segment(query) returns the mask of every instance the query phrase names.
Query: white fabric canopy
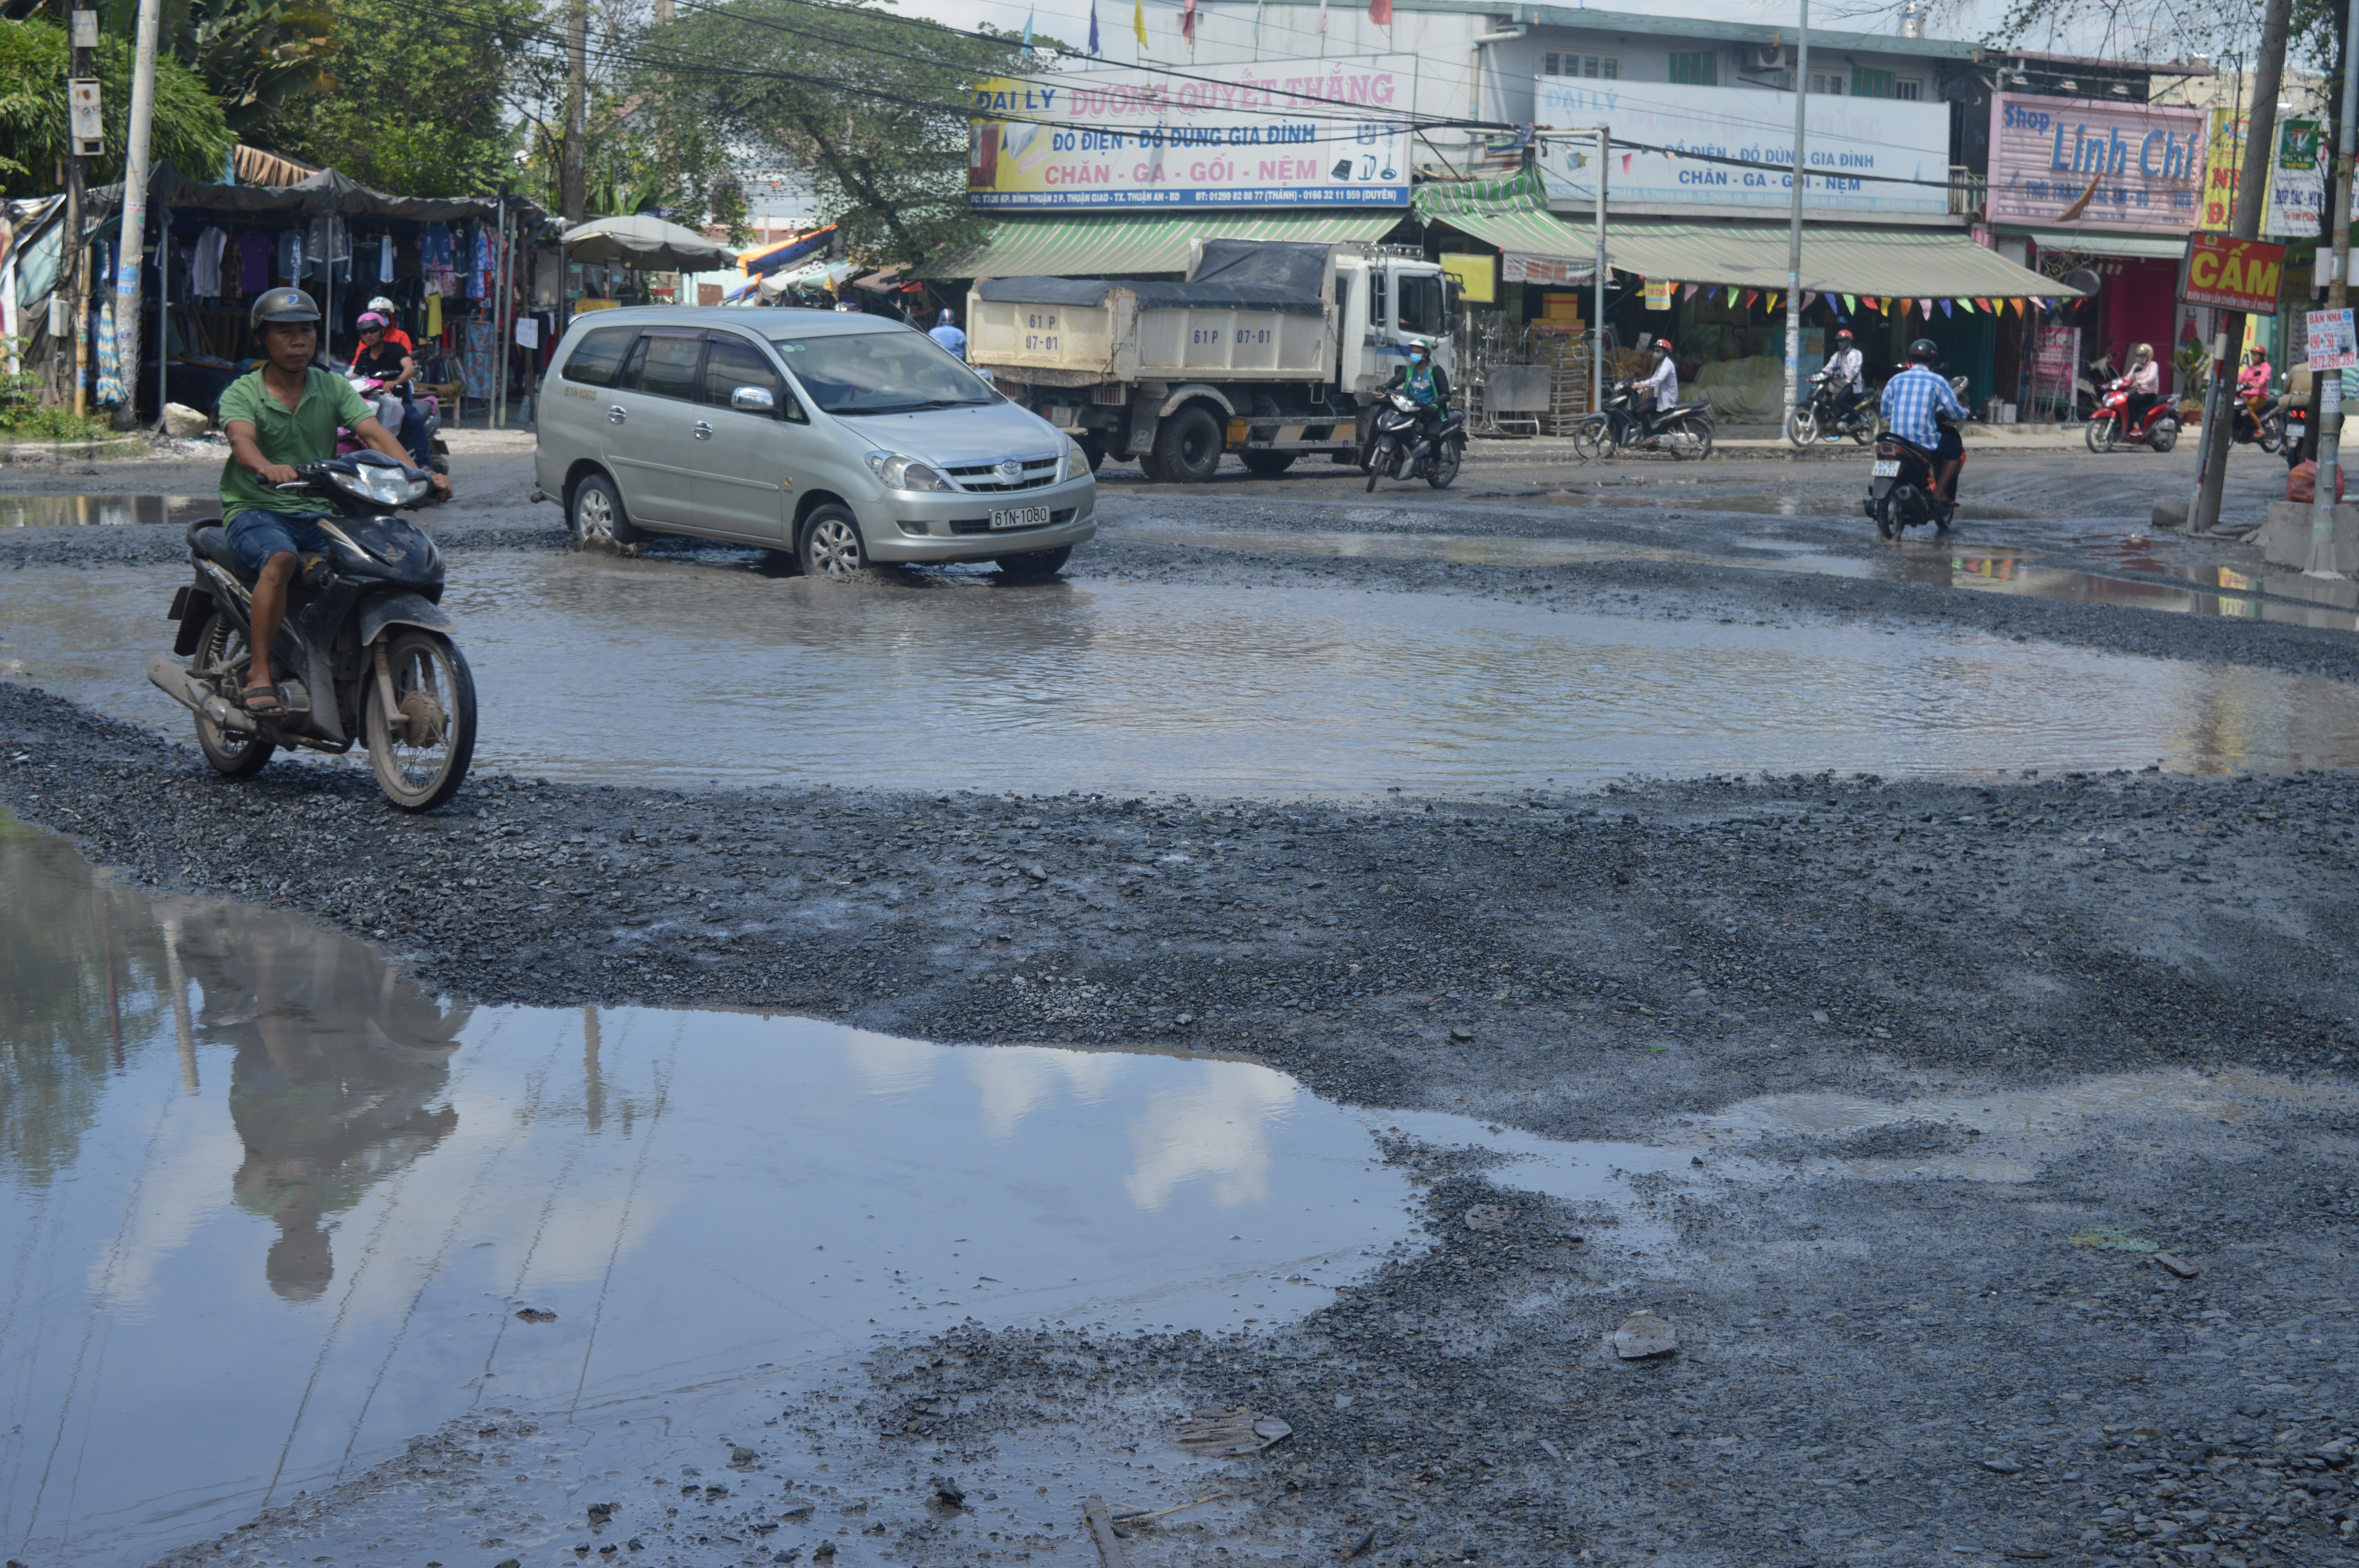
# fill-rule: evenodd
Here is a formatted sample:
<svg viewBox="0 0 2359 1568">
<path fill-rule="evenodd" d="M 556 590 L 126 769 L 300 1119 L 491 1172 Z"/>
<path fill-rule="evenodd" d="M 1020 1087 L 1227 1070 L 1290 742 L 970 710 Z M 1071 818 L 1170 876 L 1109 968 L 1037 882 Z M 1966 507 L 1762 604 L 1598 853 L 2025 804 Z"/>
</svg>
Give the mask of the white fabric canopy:
<svg viewBox="0 0 2359 1568">
<path fill-rule="evenodd" d="M 644 214 L 592 219 L 565 231 L 560 242 L 569 260 L 593 263 L 618 263 L 646 270 L 679 271 L 734 270 L 738 263 L 734 251 L 679 224 Z"/>
</svg>

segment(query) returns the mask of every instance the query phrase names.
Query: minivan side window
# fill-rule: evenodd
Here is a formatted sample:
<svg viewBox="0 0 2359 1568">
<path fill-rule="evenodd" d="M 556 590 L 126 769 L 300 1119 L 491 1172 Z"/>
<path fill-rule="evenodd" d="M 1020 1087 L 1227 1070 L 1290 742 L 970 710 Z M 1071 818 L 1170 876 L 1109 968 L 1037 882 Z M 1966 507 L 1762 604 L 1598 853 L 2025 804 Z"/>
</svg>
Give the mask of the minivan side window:
<svg viewBox="0 0 2359 1568">
<path fill-rule="evenodd" d="M 563 379 L 593 386 L 609 386 L 614 384 L 616 373 L 636 336 L 636 328 L 603 328 L 587 333 L 571 352 L 560 373 Z"/>
<path fill-rule="evenodd" d="M 716 332 L 712 337 L 704 369 L 702 402 L 715 407 L 730 409 L 732 395 L 739 387 L 760 387 L 772 393 L 781 416 L 799 423 L 807 419 L 795 397 L 766 357 L 752 343 L 734 335 Z"/>
<path fill-rule="evenodd" d="M 698 373 L 704 348 L 703 334 L 694 331 L 649 331 L 642 336 L 640 349 L 634 354 L 630 390 L 650 395 L 689 400 L 695 396 Z"/>
</svg>

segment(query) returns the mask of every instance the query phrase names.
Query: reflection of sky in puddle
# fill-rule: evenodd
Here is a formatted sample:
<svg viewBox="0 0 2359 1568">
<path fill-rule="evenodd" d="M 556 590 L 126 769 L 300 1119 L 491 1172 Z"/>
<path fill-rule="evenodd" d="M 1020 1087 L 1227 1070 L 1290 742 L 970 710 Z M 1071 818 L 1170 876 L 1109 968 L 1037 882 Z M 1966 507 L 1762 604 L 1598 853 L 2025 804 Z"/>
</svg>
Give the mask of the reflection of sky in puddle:
<svg viewBox="0 0 2359 1568">
<path fill-rule="evenodd" d="M 184 524 L 219 509 L 216 497 L 150 494 L 111 495 L 31 495 L 0 496 L 0 527 L 65 525 L 106 525 Z"/>
<path fill-rule="evenodd" d="M 820 781 L 897 788 L 1189 790 L 1285 796 L 1589 784 L 1625 775 L 1765 771 L 1951 774 L 2149 765 L 2200 771 L 2343 764 L 2359 759 L 2359 688 L 2326 679 L 1918 630 L 1748 624 L 1553 611 L 1541 604 L 1455 595 L 1095 582 L 1013 591 L 943 576 L 845 585 L 765 578 L 735 563 L 486 552 L 464 560 L 449 596 L 484 703 L 477 765 L 578 781 L 680 785 Z M 178 736 L 187 718 L 144 680 L 178 569 L 25 570 L 0 604 L 0 671 Z M 659 726 L 632 720 L 652 686 L 674 694 Z"/>
<path fill-rule="evenodd" d="M 225 1528 L 262 1502 L 379 1462 L 412 1435 L 488 1402 L 557 1411 L 693 1392 L 768 1362 L 801 1377 L 868 1348 L 877 1336 L 943 1330 L 962 1322 L 1223 1329 L 1300 1315 L 1409 1230 L 1408 1190 L 1353 1118 L 1253 1063 L 1029 1047 L 942 1047 L 807 1020 L 647 1010 L 447 1009 L 355 943 L 277 914 L 102 887 L 62 841 L 0 825 L 0 1235 L 9 1238 L 0 1332 L 0 1520 L 40 1561 L 106 1562 Z"/>
</svg>

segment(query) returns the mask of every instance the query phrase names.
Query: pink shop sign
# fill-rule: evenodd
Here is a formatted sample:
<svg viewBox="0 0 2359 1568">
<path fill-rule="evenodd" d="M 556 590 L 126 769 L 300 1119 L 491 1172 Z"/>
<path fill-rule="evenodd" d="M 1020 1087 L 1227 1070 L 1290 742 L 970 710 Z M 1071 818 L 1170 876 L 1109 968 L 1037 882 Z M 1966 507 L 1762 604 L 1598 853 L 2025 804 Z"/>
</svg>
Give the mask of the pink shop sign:
<svg viewBox="0 0 2359 1568">
<path fill-rule="evenodd" d="M 2206 119 L 2200 110 L 2001 92 L 1993 101 L 1989 155 L 1987 221 L 2017 226 L 2182 233 L 2197 222 L 2206 153 Z"/>
</svg>

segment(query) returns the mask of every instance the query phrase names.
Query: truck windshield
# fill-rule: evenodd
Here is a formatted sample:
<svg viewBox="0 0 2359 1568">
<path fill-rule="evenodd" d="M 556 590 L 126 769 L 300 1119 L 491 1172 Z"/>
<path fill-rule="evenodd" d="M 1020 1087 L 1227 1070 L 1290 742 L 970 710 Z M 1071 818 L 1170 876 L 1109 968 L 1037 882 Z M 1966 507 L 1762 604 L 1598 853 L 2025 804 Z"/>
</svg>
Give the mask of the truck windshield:
<svg viewBox="0 0 2359 1568">
<path fill-rule="evenodd" d="M 990 403 L 997 396 L 970 370 L 921 333 L 900 330 L 774 341 L 774 346 L 819 409 L 832 415 L 880 415 Z"/>
<path fill-rule="evenodd" d="M 1445 310 L 1440 276 L 1433 274 L 1395 274 L 1394 280 L 1398 330 L 1419 336 L 1438 336 L 1443 333 Z"/>
</svg>

